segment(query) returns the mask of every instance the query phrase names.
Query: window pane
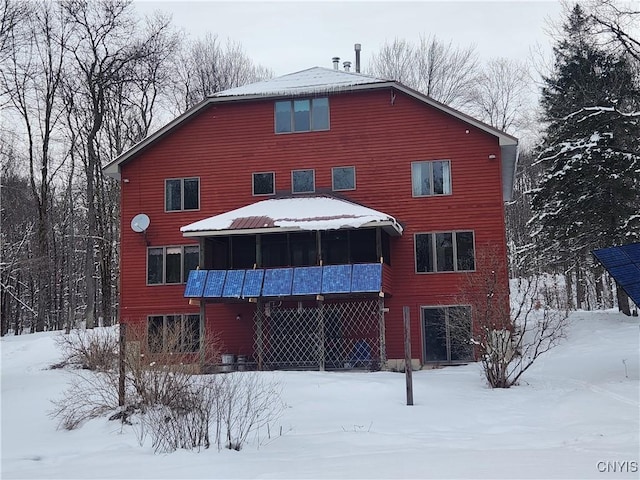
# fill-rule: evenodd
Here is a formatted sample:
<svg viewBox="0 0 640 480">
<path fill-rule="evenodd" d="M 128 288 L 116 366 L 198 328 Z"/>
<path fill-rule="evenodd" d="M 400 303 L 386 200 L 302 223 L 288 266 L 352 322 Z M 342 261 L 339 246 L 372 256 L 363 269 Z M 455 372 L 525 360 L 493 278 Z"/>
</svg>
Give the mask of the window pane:
<svg viewBox="0 0 640 480">
<path fill-rule="evenodd" d="M 180 351 L 182 342 L 181 327 L 181 315 L 168 315 L 166 318 L 165 329 L 164 346 L 166 351 L 173 352 Z"/>
<path fill-rule="evenodd" d="M 447 341 L 445 317 L 445 310 L 441 308 L 426 308 L 422 310 L 424 334 L 425 350 L 424 358 L 426 362 L 443 361 L 448 361 L 447 348 Z"/>
<path fill-rule="evenodd" d="M 473 352 L 471 342 L 471 312 L 469 307 L 448 307 L 448 321 L 450 345 L 450 361 L 471 361 Z"/>
<path fill-rule="evenodd" d="M 292 172 L 292 193 L 306 193 L 314 191 L 314 170 L 298 170 Z"/>
<path fill-rule="evenodd" d="M 183 328 L 183 351 L 188 352 L 195 352 L 199 350 L 200 330 L 200 316 L 196 314 L 191 315 L 186 315 L 185 318 Z"/>
<path fill-rule="evenodd" d="M 430 162 L 412 162 L 412 181 L 413 195 L 418 196 L 431 195 L 430 174 Z"/>
<path fill-rule="evenodd" d="M 288 101 L 281 101 L 275 102 L 275 122 L 276 126 L 275 129 L 276 133 L 290 132 L 292 131 L 291 124 L 291 101 L 287 100 Z"/>
<path fill-rule="evenodd" d="M 450 185 L 449 161 L 438 161 L 432 162 L 433 172 L 433 194 L 449 194 L 451 190 Z"/>
<path fill-rule="evenodd" d="M 148 261 L 147 284 L 159 284 L 163 283 L 163 274 L 162 276 L 163 268 L 163 248 L 149 248 L 148 251 Z"/>
<path fill-rule="evenodd" d="M 196 270 L 199 265 L 199 246 L 185 246 L 184 249 L 184 265 L 183 269 L 184 275 L 183 282 L 187 282 L 186 281 L 191 270 Z"/>
<path fill-rule="evenodd" d="M 181 210 L 181 179 L 175 179 L 173 180 L 165 180 L 165 191 L 166 211 L 170 211 Z"/>
<path fill-rule="evenodd" d="M 163 351 L 163 320 L 164 320 L 162 316 L 154 316 L 148 318 L 147 342 L 150 353 L 159 353 Z"/>
<path fill-rule="evenodd" d="M 184 179 L 184 210 L 195 210 L 199 208 L 199 179 Z"/>
<path fill-rule="evenodd" d="M 182 255 L 181 254 L 182 250 L 181 247 L 171 247 L 166 249 L 166 268 L 165 283 L 181 283 L 181 271 L 182 263 L 181 259 Z"/>
<path fill-rule="evenodd" d="M 310 100 L 294 100 L 294 131 L 310 131 Z"/>
<path fill-rule="evenodd" d="M 438 233 L 435 235 L 436 239 L 436 251 L 437 271 L 454 271 L 453 252 L 452 233 Z"/>
<path fill-rule="evenodd" d="M 336 167 L 332 169 L 333 190 L 350 190 L 355 189 L 355 167 Z"/>
<path fill-rule="evenodd" d="M 253 173 L 253 195 L 260 195 L 271 194 L 275 193 L 274 186 L 274 174 L 271 172 L 267 173 Z"/>
<path fill-rule="evenodd" d="M 433 250 L 432 245 L 432 234 L 418 234 L 415 238 L 416 246 L 415 244 L 416 254 L 416 266 L 417 272 L 434 272 L 433 266 L 432 253 Z"/>
<path fill-rule="evenodd" d="M 329 129 L 329 107 L 328 98 L 317 98 L 312 100 L 312 130 L 325 130 Z"/>
<path fill-rule="evenodd" d="M 456 235 L 457 257 L 457 270 L 475 270 L 474 251 L 474 239 L 473 232 L 457 232 Z"/>
</svg>

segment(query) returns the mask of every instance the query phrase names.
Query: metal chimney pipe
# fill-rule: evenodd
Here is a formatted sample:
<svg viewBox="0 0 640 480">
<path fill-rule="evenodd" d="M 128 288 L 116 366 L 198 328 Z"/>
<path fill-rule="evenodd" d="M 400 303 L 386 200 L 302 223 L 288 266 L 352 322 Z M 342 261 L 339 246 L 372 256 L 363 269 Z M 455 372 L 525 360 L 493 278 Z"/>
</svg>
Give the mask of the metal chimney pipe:
<svg viewBox="0 0 640 480">
<path fill-rule="evenodd" d="M 344 71 L 349 72 L 350 72 L 351 63 L 350 61 L 346 61 L 343 63 L 344 69 Z"/>
<path fill-rule="evenodd" d="M 334 69 L 337 70 L 339 69 L 339 65 L 340 57 L 333 57 L 332 60 Z"/>
<path fill-rule="evenodd" d="M 356 73 L 360 73 L 360 60 L 361 44 L 357 43 L 354 45 L 355 53 L 355 71 Z"/>
</svg>

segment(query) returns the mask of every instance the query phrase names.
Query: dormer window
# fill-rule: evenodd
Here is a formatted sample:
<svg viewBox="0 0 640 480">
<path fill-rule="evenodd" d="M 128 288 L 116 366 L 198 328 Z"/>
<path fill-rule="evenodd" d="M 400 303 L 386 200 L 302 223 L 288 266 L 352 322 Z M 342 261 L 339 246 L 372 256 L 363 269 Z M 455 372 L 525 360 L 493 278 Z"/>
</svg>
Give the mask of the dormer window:
<svg viewBox="0 0 640 480">
<path fill-rule="evenodd" d="M 305 132 L 312 131 L 325 130 L 329 130 L 329 104 L 327 96 L 321 98 L 284 100 L 275 102 L 275 133 Z"/>
</svg>

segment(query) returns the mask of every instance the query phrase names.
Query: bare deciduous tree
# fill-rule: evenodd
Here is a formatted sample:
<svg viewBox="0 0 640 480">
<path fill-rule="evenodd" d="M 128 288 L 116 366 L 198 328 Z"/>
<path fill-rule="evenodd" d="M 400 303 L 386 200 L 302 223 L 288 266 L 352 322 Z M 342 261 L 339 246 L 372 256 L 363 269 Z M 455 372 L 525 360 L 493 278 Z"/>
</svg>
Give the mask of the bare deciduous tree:
<svg viewBox="0 0 640 480">
<path fill-rule="evenodd" d="M 402 39 L 397 39 L 382 46 L 378 53 L 373 55 L 368 69 L 371 74 L 385 78 L 396 80 L 437 100 L 454 108 L 464 109 L 472 100 L 475 87 L 480 77 L 478 57 L 474 47 L 455 47 L 452 42 L 445 43 L 433 36 L 422 36 L 416 45 Z"/>
</svg>

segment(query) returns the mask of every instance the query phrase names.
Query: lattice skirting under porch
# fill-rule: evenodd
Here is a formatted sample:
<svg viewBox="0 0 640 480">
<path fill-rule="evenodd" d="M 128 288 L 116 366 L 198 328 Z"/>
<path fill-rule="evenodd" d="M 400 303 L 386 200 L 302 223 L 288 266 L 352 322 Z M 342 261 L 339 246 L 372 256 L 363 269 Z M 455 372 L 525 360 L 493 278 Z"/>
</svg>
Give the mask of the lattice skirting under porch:
<svg viewBox="0 0 640 480">
<path fill-rule="evenodd" d="M 254 317 L 254 350 L 258 367 L 262 369 L 317 369 L 321 370 L 348 369 L 358 369 L 377 370 L 385 363 L 384 318 L 384 299 L 380 299 L 343 302 L 319 302 L 315 305 L 311 306 L 301 304 L 276 302 L 259 302 Z"/>
</svg>

